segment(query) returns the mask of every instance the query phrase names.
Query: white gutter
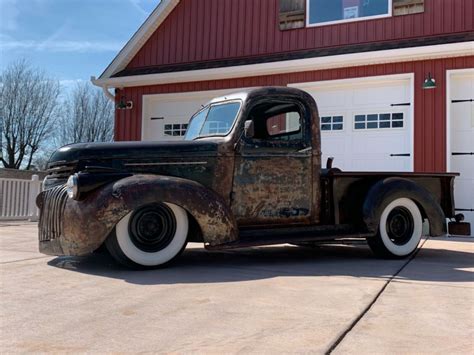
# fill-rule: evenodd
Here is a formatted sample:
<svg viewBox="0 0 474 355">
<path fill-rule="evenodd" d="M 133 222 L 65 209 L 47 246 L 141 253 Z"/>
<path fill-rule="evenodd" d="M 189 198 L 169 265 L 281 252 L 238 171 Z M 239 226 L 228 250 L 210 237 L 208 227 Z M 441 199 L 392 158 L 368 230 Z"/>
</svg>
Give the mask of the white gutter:
<svg viewBox="0 0 474 355">
<path fill-rule="evenodd" d="M 109 91 L 109 87 L 106 85 L 98 85 L 96 84 L 97 80 L 95 76 L 92 76 L 91 79 L 90 79 L 93 84 L 102 88 L 103 91 L 105 96 L 111 100 L 111 101 L 115 103 L 115 95 L 114 95 Z"/>
<path fill-rule="evenodd" d="M 329 56 L 313 58 L 291 60 L 275 62 L 209 69 L 153 74 L 98 79 L 92 80 L 93 84 L 102 87 L 131 87 L 175 83 L 203 81 L 250 77 L 329 69 L 372 65 L 444 58 L 474 55 L 474 41 L 418 47 L 385 50 Z"/>
</svg>

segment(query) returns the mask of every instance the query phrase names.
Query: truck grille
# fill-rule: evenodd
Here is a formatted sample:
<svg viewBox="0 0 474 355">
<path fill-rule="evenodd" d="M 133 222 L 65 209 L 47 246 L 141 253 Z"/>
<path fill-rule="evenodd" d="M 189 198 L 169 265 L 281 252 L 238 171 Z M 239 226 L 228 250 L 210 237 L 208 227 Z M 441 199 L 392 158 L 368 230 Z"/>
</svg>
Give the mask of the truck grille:
<svg viewBox="0 0 474 355">
<path fill-rule="evenodd" d="M 42 199 L 39 223 L 39 241 L 48 241 L 59 238 L 63 232 L 62 219 L 66 203 L 68 197 L 65 184 L 50 189 L 43 192 L 41 197 Z"/>
<path fill-rule="evenodd" d="M 44 182 L 44 189 L 47 190 L 54 187 L 65 184 L 70 175 L 75 174 L 77 166 L 77 162 L 70 162 L 58 161 L 60 162 L 55 162 L 49 165 L 49 169 L 47 170 L 48 174 Z"/>
<path fill-rule="evenodd" d="M 77 161 L 67 162 L 63 161 L 59 161 L 50 164 L 48 170 L 47 169 L 48 174 L 51 178 L 66 179 L 73 173 L 74 173 L 75 169 L 77 166 Z"/>
</svg>

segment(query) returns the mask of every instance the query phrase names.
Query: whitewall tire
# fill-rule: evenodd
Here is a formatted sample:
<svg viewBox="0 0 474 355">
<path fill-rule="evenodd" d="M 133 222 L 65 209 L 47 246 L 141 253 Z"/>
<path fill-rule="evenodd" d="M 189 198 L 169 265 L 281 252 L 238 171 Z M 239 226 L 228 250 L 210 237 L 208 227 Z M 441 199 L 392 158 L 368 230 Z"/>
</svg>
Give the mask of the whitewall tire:
<svg viewBox="0 0 474 355">
<path fill-rule="evenodd" d="M 386 257 L 405 257 L 411 255 L 417 248 L 421 239 L 423 231 L 423 221 L 421 213 L 415 202 L 407 198 L 398 198 L 387 205 L 381 214 L 378 232 L 376 236 L 367 239 L 369 245 L 377 256 Z"/>
<path fill-rule="evenodd" d="M 129 267 L 143 267 L 148 268 L 162 266 L 170 262 L 180 255 L 187 243 L 187 239 L 189 224 L 187 212 L 182 208 L 176 205 L 169 203 L 160 203 L 141 207 L 129 213 L 118 222 L 115 228 L 115 232 L 110 235 L 106 241 L 107 248 L 113 257 L 120 263 Z"/>
</svg>

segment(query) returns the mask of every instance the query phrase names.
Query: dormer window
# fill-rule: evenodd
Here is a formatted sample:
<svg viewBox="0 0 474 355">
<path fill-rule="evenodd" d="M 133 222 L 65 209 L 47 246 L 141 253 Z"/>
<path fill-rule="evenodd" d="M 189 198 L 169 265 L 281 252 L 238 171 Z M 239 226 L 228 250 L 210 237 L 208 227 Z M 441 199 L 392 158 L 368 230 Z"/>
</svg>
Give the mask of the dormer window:
<svg viewBox="0 0 474 355">
<path fill-rule="evenodd" d="M 424 12 L 424 0 L 279 0 L 279 24 L 281 30 L 288 30 L 306 27 L 321 26 L 356 21 L 374 19 L 393 16 L 416 14 Z"/>
<path fill-rule="evenodd" d="M 391 16 L 392 12 L 392 0 L 307 0 L 308 14 L 307 23 L 308 21 L 308 26 L 318 26 L 350 21 L 354 21 L 378 18 Z"/>
</svg>

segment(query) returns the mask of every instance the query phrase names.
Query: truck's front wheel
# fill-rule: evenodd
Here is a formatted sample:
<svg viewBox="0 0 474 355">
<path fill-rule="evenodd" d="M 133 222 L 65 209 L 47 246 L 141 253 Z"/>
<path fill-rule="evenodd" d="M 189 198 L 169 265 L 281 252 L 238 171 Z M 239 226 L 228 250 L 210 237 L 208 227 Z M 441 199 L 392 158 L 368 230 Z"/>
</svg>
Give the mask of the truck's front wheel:
<svg viewBox="0 0 474 355">
<path fill-rule="evenodd" d="M 367 239 L 369 246 L 376 255 L 382 257 L 405 257 L 413 253 L 416 249 L 421 239 L 423 222 L 419 208 L 411 199 L 405 198 L 398 198 L 387 205 L 381 215 L 378 232 L 376 236 Z"/>
<path fill-rule="evenodd" d="M 188 217 L 186 211 L 182 208 L 176 205 L 168 203 L 158 203 L 140 207 L 122 218 L 115 228 L 115 232 L 110 235 L 106 241 L 106 246 L 112 256 L 120 263 L 128 267 L 152 267 L 163 266 L 179 256 L 186 246 L 188 230 Z"/>
</svg>

